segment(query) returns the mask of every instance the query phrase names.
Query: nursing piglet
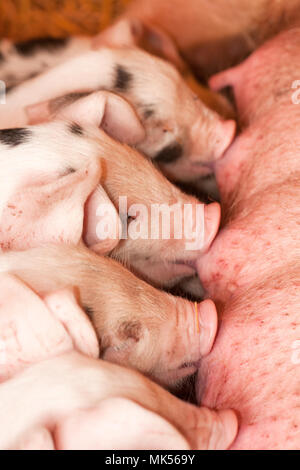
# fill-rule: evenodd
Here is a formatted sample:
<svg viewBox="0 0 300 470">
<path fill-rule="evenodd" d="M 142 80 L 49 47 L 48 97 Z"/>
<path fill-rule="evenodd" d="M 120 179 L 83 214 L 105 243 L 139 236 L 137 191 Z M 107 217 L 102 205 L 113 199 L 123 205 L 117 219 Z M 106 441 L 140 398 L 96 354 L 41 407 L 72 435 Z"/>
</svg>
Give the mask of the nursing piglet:
<svg viewBox="0 0 300 470">
<path fill-rule="evenodd" d="M 209 300 L 195 304 L 155 289 L 135 276 L 118 263 L 108 258 L 96 255 L 87 249 L 65 245 L 44 247 L 20 252 L 9 252 L 0 256 L 0 271 L 15 274 L 41 295 L 70 286 L 77 288 L 80 303 L 90 317 L 95 327 L 100 343 L 102 358 L 137 369 L 164 385 L 173 386 L 195 372 L 198 361 L 211 351 L 217 328 L 217 315 L 215 305 Z M 2 329 L 5 343 L 6 328 Z M 54 298 L 52 305 L 56 306 Z"/>
<path fill-rule="evenodd" d="M 158 164 L 168 177 L 180 181 L 188 181 L 212 174 L 215 161 L 222 156 L 233 140 L 235 133 L 235 121 L 225 120 L 203 103 L 186 84 L 175 67 L 166 61 L 130 45 L 130 47 L 101 47 L 75 57 L 22 84 L 8 94 L 6 104 L 0 108 L 0 127 L 18 127 L 48 119 L 64 105 L 75 99 L 100 89 L 112 91 L 122 96 L 132 104 L 144 129 L 144 134 L 136 144 L 136 148 Z M 113 128 L 106 128 L 107 132 L 114 137 Z M 29 108 L 26 114 L 26 106 L 35 105 Z"/>
<path fill-rule="evenodd" d="M 2 39 L 0 42 L 0 79 L 5 82 L 7 92 L 24 81 L 33 77 L 52 67 L 64 62 L 73 57 L 87 51 L 91 46 L 91 39 L 83 36 L 62 39 L 52 38 L 51 37 L 13 43 L 10 39 Z"/>
<path fill-rule="evenodd" d="M 104 215 L 110 228 L 108 239 L 114 240 L 110 248 L 111 255 L 126 264 L 142 277 L 159 286 L 172 286 L 185 277 L 193 276 L 195 272 L 195 263 L 199 256 L 207 251 L 218 231 L 220 220 L 220 208 L 218 204 L 204 205 L 194 198 L 186 195 L 173 185 L 146 159 L 133 149 L 114 140 L 99 128 L 99 124 L 111 126 L 115 123 L 114 131 L 126 140 L 134 141 L 139 138 L 141 127 L 132 109 L 122 98 L 103 92 L 98 92 L 75 102 L 63 110 L 59 120 L 36 126 L 19 129 L 0 130 L 1 202 L 3 208 L 27 187 L 32 187 L 48 183 L 88 164 L 93 159 L 99 159 L 101 167 L 100 182 L 110 200 L 107 205 L 104 200 L 91 198 L 88 203 L 84 226 L 84 242 L 96 250 L 99 243 L 107 240 L 107 233 L 98 229 Z M 111 212 L 98 215 L 102 207 L 111 209 L 111 201 L 119 215 L 111 217 Z M 6 231 L 3 235 L 6 241 L 9 235 Z M 160 221 L 161 213 L 165 219 Z"/>
<path fill-rule="evenodd" d="M 33 366 L 5 383 L 1 384 L 0 391 L 0 445 L 2 449 L 61 450 L 91 449 L 144 449 L 227 449 L 234 439 L 237 432 L 237 418 L 231 410 L 225 410 L 217 412 L 204 408 L 199 408 L 179 400 L 137 372 L 102 361 L 90 359 L 76 352 L 71 352 L 58 357 L 47 360 Z"/>
</svg>

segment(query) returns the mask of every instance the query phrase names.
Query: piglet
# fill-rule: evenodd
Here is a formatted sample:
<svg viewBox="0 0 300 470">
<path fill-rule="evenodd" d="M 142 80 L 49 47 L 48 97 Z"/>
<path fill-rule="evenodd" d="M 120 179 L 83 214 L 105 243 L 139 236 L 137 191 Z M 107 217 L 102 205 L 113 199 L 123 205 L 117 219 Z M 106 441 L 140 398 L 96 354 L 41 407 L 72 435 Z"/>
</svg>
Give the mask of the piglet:
<svg viewBox="0 0 300 470">
<path fill-rule="evenodd" d="M 41 295 L 73 285 L 77 290 L 81 304 L 90 317 L 95 327 L 101 348 L 101 357 L 110 361 L 129 366 L 137 369 L 164 385 L 173 386 L 195 372 L 198 361 L 211 351 L 217 328 L 217 313 L 213 302 L 207 300 L 199 304 L 194 304 L 183 299 L 174 297 L 162 291 L 158 291 L 146 283 L 138 279 L 120 264 L 108 258 L 96 255 L 87 249 L 65 245 L 44 247 L 21 252 L 9 252 L 0 256 L 0 271 L 15 274 Z M 53 309 L 57 308 L 55 298 L 46 302 Z M 1 332 L 5 342 L 6 332 L 5 327 Z"/>
<path fill-rule="evenodd" d="M 101 166 L 97 151 L 88 138 L 73 139 L 82 133 L 80 126 L 70 120 L 65 122 L 51 123 L 45 126 L 0 130 L 0 155 L 1 177 L 0 202 L 1 221 L 0 230 L 0 244 L 2 250 L 13 249 L 24 249 L 36 246 L 46 242 L 69 242 L 77 244 L 81 239 L 85 219 L 85 240 L 88 245 L 93 237 L 89 232 L 94 230 L 93 223 L 89 214 L 94 213 L 99 205 L 103 204 L 110 209 L 109 213 L 114 226 L 115 240 L 105 239 L 106 251 L 111 251 L 118 242 L 118 217 L 115 208 L 99 183 L 101 178 Z M 114 95 L 103 92 L 98 94 L 93 104 L 97 109 L 97 115 L 88 116 L 100 125 L 103 121 L 106 125 L 110 125 L 110 118 L 115 120 L 115 133 L 120 132 L 119 136 L 126 134 L 128 140 L 135 139 L 140 130 L 137 120 L 133 121 L 133 125 L 129 128 L 126 122 L 134 112 L 122 99 Z M 112 117 L 119 113 L 127 119 L 124 124 L 118 124 L 118 120 Z M 101 245 L 97 239 L 94 249 L 104 251 L 104 240 Z M 82 121 L 89 124 L 89 120 L 83 117 Z M 68 152 L 72 146 L 72 155 Z M 87 114 L 89 110 L 87 106 L 85 110 Z"/>
<path fill-rule="evenodd" d="M 96 160 L 100 161 L 101 169 L 100 184 L 110 201 L 97 200 L 97 191 L 88 201 L 85 210 L 83 240 L 97 251 L 97 245 L 108 239 L 99 212 L 110 208 L 106 221 L 110 228 L 108 240 L 112 240 L 107 249 L 113 257 L 124 262 L 140 276 L 158 286 L 172 286 L 183 278 L 195 275 L 195 261 L 208 250 L 218 231 L 220 220 L 220 206 L 216 204 L 204 205 L 196 199 L 183 193 L 171 183 L 146 159 L 133 149 L 110 138 L 99 126 L 112 126 L 115 122 L 114 133 L 131 142 L 139 139 L 141 130 L 140 123 L 130 105 L 123 99 L 110 93 L 99 92 L 80 99 L 62 110 L 55 121 L 36 126 L 0 131 L 0 160 L 1 172 L 0 201 L 4 209 L 14 198 L 20 202 L 19 211 L 25 209 L 26 202 L 21 202 L 24 189 L 45 185 Z M 4 232 L 5 246 L 12 247 L 8 232 Z M 26 210 L 28 223 L 32 218 L 29 205 Z M 67 217 L 58 219 L 63 225 L 70 222 Z M 1 220 L 5 227 L 10 228 L 11 213 L 8 222 Z M 177 222 L 173 222 L 173 211 Z M 25 216 L 22 223 L 27 226 Z M 36 188 L 31 194 L 38 194 Z M 123 123 L 121 116 L 127 117 Z M 163 213 L 163 221 L 158 220 Z M 30 225 L 25 229 L 30 232 Z"/>
<path fill-rule="evenodd" d="M 199 408 L 181 401 L 136 372 L 102 361 L 90 359 L 74 351 L 52 359 L 47 360 L 33 366 L 0 386 L 0 448 L 5 449 L 66 449 L 128 449 L 227 449 L 235 438 L 237 431 L 237 419 L 234 413 L 229 410 L 215 412 L 205 408 Z"/>
<path fill-rule="evenodd" d="M 149 158 L 154 160 L 171 179 L 183 181 L 193 180 L 212 173 L 214 162 L 222 156 L 233 140 L 236 126 L 234 120 L 225 120 L 203 103 L 184 82 L 180 74 L 173 65 L 136 47 L 134 38 L 129 37 L 127 46 L 118 46 L 115 30 L 110 36 L 113 47 L 102 47 L 88 51 L 52 68 L 41 75 L 26 82 L 9 93 L 7 97 L 7 102 L 0 110 L 0 127 L 14 127 L 39 122 L 55 113 L 62 105 L 99 89 L 112 91 L 122 96 L 132 104 L 144 129 L 144 134 L 139 142 L 135 146 Z M 31 105 L 39 105 L 28 109 L 28 116 L 25 108 Z M 114 128 L 106 128 L 109 133 Z"/>
<path fill-rule="evenodd" d="M 29 40 L 15 43 L 8 39 L 2 39 L 0 42 L 0 78 L 5 82 L 8 93 L 13 88 L 24 81 L 34 77 L 46 70 L 88 50 L 91 46 L 91 39 L 87 37 L 81 36 L 82 37 L 60 38 L 42 38 Z"/>
</svg>

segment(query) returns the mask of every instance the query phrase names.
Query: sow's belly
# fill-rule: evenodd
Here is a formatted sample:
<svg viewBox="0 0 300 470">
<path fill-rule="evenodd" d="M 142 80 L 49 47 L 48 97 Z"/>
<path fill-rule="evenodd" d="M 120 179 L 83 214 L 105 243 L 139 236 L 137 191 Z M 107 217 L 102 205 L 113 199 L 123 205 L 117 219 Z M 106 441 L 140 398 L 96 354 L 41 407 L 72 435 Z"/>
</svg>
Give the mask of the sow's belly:
<svg viewBox="0 0 300 470">
<path fill-rule="evenodd" d="M 237 439 L 233 445 L 233 449 L 300 449 L 300 327 L 299 282 L 300 271 L 296 255 L 293 237 L 294 227 L 286 227 L 294 219 L 286 216 L 280 220 L 280 208 L 276 213 L 275 219 L 263 229 L 260 211 L 251 212 L 241 224 L 236 224 L 220 233 L 207 256 L 199 262 L 199 275 L 212 299 L 216 301 L 219 310 L 220 326 L 216 342 L 211 354 L 201 362 L 198 376 L 197 395 L 199 403 L 216 409 L 231 408 L 238 412 L 240 424 L 240 431 Z"/>
</svg>

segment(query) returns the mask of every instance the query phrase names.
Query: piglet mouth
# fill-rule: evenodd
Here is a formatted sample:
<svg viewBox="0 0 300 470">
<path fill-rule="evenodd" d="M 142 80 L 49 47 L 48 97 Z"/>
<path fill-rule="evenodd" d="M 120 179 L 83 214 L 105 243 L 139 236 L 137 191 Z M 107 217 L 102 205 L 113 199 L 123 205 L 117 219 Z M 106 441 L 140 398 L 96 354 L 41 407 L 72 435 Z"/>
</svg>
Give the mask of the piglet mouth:
<svg viewBox="0 0 300 470">
<path fill-rule="evenodd" d="M 180 384 L 186 379 L 189 377 L 193 376 L 198 370 L 199 366 L 198 367 L 198 362 L 192 363 L 184 363 L 179 367 L 174 370 L 169 370 L 167 373 L 168 381 L 170 384 L 170 388 L 173 389 L 177 387 Z"/>
<path fill-rule="evenodd" d="M 200 364 L 200 360 L 196 361 L 190 362 L 184 362 L 184 363 L 180 365 L 178 369 L 180 370 L 184 369 L 189 370 L 191 369 L 198 370 Z"/>
<path fill-rule="evenodd" d="M 173 278 L 184 278 L 192 276 L 194 276 L 197 271 L 196 270 L 196 261 L 192 263 L 184 261 L 185 260 L 177 260 L 173 261 L 166 261 L 164 264 L 168 271 L 170 275 L 170 279 Z"/>
<path fill-rule="evenodd" d="M 191 165 L 192 169 L 201 173 L 204 173 L 204 176 L 208 176 L 215 172 L 215 162 L 213 161 L 201 161 L 199 158 L 199 161 L 192 162 Z"/>
<path fill-rule="evenodd" d="M 183 260 L 179 259 L 174 262 L 174 264 L 180 266 L 184 266 L 191 269 L 191 272 L 193 269 L 194 273 L 194 275 L 197 271 L 197 259 L 187 260 Z"/>
</svg>

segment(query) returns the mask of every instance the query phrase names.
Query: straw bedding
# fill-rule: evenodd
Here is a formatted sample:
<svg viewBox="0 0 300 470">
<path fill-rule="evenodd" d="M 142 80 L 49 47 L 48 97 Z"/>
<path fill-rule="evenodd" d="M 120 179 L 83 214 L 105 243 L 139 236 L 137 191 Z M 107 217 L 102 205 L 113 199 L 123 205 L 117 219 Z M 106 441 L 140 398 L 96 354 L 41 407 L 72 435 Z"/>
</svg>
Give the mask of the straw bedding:
<svg viewBox="0 0 300 470">
<path fill-rule="evenodd" d="M 120 14 L 131 0 L 0 0 L 0 37 L 7 37 L 17 40 L 25 40 L 40 37 L 50 36 L 53 37 L 63 37 L 75 34 L 95 34 L 108 25 Z"/>
</svg>

